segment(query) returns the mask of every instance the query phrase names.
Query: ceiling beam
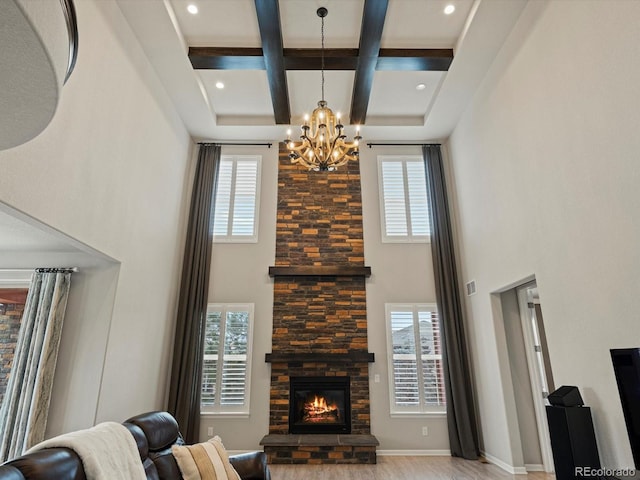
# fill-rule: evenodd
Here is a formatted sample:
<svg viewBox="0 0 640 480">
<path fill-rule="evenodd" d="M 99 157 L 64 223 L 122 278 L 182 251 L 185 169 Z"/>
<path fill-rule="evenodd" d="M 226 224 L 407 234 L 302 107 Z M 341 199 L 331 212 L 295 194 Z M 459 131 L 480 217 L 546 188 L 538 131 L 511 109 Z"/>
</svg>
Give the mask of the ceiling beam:
<svg viewBox="0 0 640 480">
<path fill-rule="evenodd" d="M 262 48 L 218 47 L 189 47 L 189 58 L 194 69 L 241 70 L 266 70 Z M 380 48 L 375 71 L 447 71 L 453 59 L 453 49 L 390 49 Z M 322 49 L 307 49 L 283 48 L 285 70 L 321 70 Z M 336 49 L 325 49 L 325 70 L 337 70 L 352 71 L 356 69 L 359 49 L 338 48 Z"/>
<path fill-rule="evenodd" d="M 256 11 L 258 19 L 265 65 L 271 94 L 275 120 L 275 124 L 290 124 L 290 109 L 286 74 L 284 60 L 282 34 L 278 0 L 255 0 Z"/>
<path fill-rule="evenodd" d="M 453 49 L 380 49 L 376 69 L 378 71 L 448 71 L 453 59 Z"/>
<path fill-rule="evenodd" d="M 266 67 L 262 48 L 211 47 L 189 47 L 188 57 L 194 69 L 238 70 L 265 70 Z"/>
<path fill-rule="evenodd" d="M 321 70 L 322 62 L 322 49 L 306 49 L 284 48 L 285 63 L 287 70 Z M 324 66 L 325 70 L 355 70 L 357 65 L 358 49 L 324 49 Z"/>
<path fill-rule="evenodd" d="M 388 0 L 365 0 L 362 23 L 360 32 L 359 55 L 354 80 L 350 119 L 352 124 L 364 124 L 371 92 L 374 75 L 378 61 L 382 33 L 388 5 Z"/>
</svg>

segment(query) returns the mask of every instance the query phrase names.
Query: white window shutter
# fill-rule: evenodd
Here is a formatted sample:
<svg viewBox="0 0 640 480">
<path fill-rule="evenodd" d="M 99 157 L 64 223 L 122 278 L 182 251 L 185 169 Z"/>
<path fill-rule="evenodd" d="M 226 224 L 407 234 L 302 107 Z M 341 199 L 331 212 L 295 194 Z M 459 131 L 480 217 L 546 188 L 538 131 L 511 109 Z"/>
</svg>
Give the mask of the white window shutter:
<svg viewBox="0 0 640 480">
<path fill-rule="evenodd" d="M 221 386 L 221 394 L 220 405 L 244 405 L 245 401 L 247 362 L 247 347 L 249 324 L 249 314 L 246 312 L 236 312 L 228 311 L 226 318 L 225 340 Z"/>
<path fill-rule="evenodd" d="M 391 311 L 391 324 L 393 344 L 393 363 L 394 385 L 394 395 L 396 404 L 404 406 L 411 405 L 419 405 L 420 401 L 419 391 L 418 370 L 413 315 L 411 311 Z"/>
<path fill-rule="evenodd" d="M 210 304 L 208 308 L 206 328 L 201 408 L 203 412 L 220 413 L 248 413 L 249 403 L 250 362 L 251 344 L 251 324 L 253 313 L 253 305 Z"/>
<path fill-rule="evenodd" d="M 387 317 L 389 332 L 389 345 L 392 350 L 390 362 L 392 413 L 419 413 L 444 412 L 446 404 L 443 376 L 442 351 L 439 322 L 437 312 L 431 305 L 405 305 L 387 304 Z"/>
<path fill-rule="evenodd" d="M 214 242 L 257 242 L 257 225 L 259 190 L 260 174 L 260 156 L 222 156 L 217 178 L 216 194 L 214 204 L 213 221 Z"/>
<path fill-rule="evenodd" d="M 403 167 L 401 162 L 389 161 L 383 161 L 382 166 L 383 204 L 384 210 L 384 223 L 387 236 L 404 236 L 408 235 L 408 229 Z"/>
<path fill-rule="evenodd" d="M 445 392 L 443 372 L 441 339 L 439 321 L 436 311 L 418 311 L 419 328 L 424 386 L 424 396 L 426 405 L 445 406 Z"/>
<path fill-rule="evenodd" d="M 257 169 L 258 165 L 256 160 L 246 160 L 237 162 L 235 181 L 234 204 L 232 229 L 231 236 L 253 236 L 255 231 L 257 179 Z"/>
<path fill-rule="evenodd" d="M 418 156 L 380 156 L 379 160 L 382 236 L 383 242 L 425 242 L 429 240 L 430 234 L 429 208 L 427 190 L 426 176 L 423 159 Z"/>
<path fill-rule="evenodd" d="M 411 161 L 406 162 L 406 166 L 408 193 L 411 223 L 411 234 L 414 236 L 430 236 L 429 213 L 429 209 L 427 197 L 427 189 L 424 165 L 422 161 Z"/>
<path fill-rule="evenodd" d="M 231 204 L 233 169 L 233 161 L 228 159 L 221 159 L 218 172 L 214 210 L 214 236 L 226 236 L 228 231 Z"/>
</svg>

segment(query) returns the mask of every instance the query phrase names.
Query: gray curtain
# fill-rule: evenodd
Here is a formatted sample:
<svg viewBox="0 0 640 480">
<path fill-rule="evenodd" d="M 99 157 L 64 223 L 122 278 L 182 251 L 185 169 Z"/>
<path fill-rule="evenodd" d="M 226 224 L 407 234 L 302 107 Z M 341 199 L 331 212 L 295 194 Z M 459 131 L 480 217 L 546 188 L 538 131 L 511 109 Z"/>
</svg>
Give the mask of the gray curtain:
<svg viewBox="0 0 640 480">
<path fill-rule="evenodd" d="M 462 305 L 457 273 L 455 252 L 441 151 L 439 145 L 423 145 L 423 155 L 427 177 L 431 223 L 431 243 L 437 300 L 443 340 L 443 357 L 445 384 L 447 403 L 447 417 L 451 455 L 468 459 L 477 459 L 479 454 L 477 428 L 465 336 Z"/>
<path fill-rule="evenodd" d="M 192 194 L 184 256 L 175 333 L 168 409 L 177 419 L 187 443 L 197 443 L 199 439 L 201 385 L 203 366 L 204 337 L 213 234 L 212 207 L 221 151 L 220 145 L 200 145 Z"/>
<path fill-rule="evenodd" d="M 0 414 L 0 463 L 20 455 L 27 449 L 44 439 L 53 380 L 69 290 L 71 274 L 69 270 L 39 269 L 34 273 L 29 290 L 18 336 L 11 372 Z"/>
</svg>

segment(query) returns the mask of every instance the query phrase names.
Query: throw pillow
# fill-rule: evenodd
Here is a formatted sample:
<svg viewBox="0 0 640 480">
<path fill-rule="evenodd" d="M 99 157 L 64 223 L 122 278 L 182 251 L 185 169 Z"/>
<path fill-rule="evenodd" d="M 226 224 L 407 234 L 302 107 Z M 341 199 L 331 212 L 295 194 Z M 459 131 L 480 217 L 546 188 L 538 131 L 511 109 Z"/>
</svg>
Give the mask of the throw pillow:
<svg viewBox="0 0 640 480">
<path fill-rule="evenodd" d="M 206 442 L 185 446 L 172 445 L 172 452 L 175 458 L 184 480 L 240 480 L 240 477 L 231 464 L 227 453 L 221 441 L 220 437 L 216 436 Z"/>
</svg>

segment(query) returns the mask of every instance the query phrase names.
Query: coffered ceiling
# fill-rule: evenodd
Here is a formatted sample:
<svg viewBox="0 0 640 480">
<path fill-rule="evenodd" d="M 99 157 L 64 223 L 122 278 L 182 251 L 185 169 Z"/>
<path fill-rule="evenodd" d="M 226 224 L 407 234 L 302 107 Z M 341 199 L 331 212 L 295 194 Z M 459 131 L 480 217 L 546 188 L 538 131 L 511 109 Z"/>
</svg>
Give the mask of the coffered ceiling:
<svg viewBox="0 0 640 480">
<path fill-rule="evenodd" d="M 153 65 L 188 129 L 195 139 L 236 140 L 281 140 L 289 124 L 295 130 L 304 115 L 314 109 L 321 95 L 320 50 L 320 19 L 315 12 L 323 5 L 329 12 L 325 20 L 325 97 L 330 107 L 355 123 L 362 124 L 364 140 L 434 140 L 446 137 L 467 105 L 525 5 L 525 0 L 118 0 L 121 9 Z M 455 6 L 455 12 L 447 16 L 443 9 L 450 4 Z M 189 13 L 188 5 L 196 5 L 198 14 Z"/>
</svg>

